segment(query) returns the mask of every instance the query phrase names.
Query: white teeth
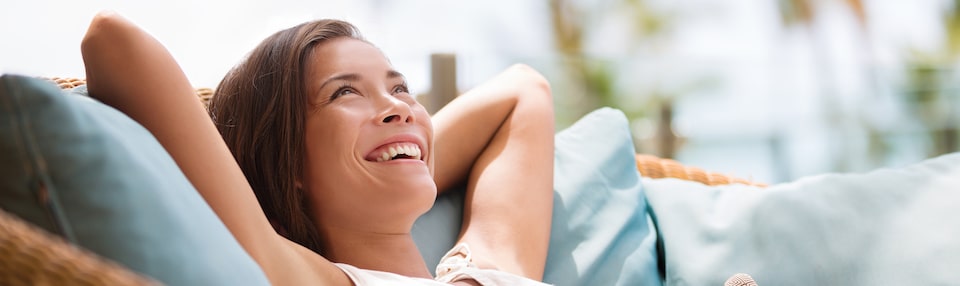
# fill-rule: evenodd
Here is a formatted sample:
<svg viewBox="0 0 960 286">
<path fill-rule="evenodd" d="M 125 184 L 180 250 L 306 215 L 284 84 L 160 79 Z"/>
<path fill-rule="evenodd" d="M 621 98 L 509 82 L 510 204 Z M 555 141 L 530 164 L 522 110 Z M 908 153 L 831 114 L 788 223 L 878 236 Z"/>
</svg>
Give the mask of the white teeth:
<svg viewBox="0 0 960 286">
<path fill-rule="evenodd" d="M 383 162 L 391 160 L 399 155 L 405 155 L 413 159 L 422 160 L 422 153 L 418 145 L 398 145 L 396 146 L 392 146 L 385 150 L 381 152 L 380 156 L 376 157 L 376 162 Z"/>
</svg>

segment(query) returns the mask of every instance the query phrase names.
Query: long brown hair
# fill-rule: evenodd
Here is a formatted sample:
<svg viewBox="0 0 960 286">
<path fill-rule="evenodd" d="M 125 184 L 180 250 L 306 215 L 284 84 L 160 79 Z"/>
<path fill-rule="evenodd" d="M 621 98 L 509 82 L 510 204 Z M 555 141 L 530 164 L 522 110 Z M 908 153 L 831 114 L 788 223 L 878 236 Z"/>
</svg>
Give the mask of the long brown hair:
<svg viewBox="0 0 960 286">
<path fill-rule="evenodd" d="M 310 216 L 309 206 L 304 191 L 296 186 L 302 175 L 305 150 L 305 117 L 309 108 L 306 93 L 305 68 L 316 45 L 331 39 L 345 37 L 363 40 L 357 29 L 349 23 L 336 20 L 319 20 L 301 24 L 273 34 L 258 45 L 245 60 L 231 70 L 219 84 L 209 106 L 209 113 L 253 189 L 259 202 L 267 217 L 281 235 L 318 253 L 320 249 L 319 236 Z"/>
</svg>

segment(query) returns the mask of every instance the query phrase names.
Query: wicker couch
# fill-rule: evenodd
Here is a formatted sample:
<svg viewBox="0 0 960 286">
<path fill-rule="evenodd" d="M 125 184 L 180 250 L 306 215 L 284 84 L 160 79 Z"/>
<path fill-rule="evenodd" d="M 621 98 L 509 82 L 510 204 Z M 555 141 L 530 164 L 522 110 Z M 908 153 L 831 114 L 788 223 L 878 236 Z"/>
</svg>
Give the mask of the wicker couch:
<svg viewBox="0 0 960 286">
<path fill-rule="evenodd" d="M 75 247 L 60 238 L 26 222 L 0 209 L 0 284 L 5 285 L 121 285 L 158 284 L 156 281 L 133 272 L 116 263 L 109 261 L 81 248 Z M 750 181 L 683 165 L 675 161 L 642 154 L 635 154 L 636 165 L 642 176 L 650 178 L 663 178 L 667 177 L 699 182 L 707 185 L 736 184 L 761 185 Z M 84 80 L 72 78 L 50 78 L 63 89 L 77 87 L 85 84 Z M 214 92 L 207 88 L 196 89 L 199 98 L 206 103 Z"/>
</svg>

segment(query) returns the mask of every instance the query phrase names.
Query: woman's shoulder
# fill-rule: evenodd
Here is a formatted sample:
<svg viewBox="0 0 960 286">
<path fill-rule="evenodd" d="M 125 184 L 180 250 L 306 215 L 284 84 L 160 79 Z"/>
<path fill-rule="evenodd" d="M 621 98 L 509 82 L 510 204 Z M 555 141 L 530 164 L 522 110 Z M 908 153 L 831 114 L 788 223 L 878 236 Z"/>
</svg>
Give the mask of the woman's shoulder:
<svg viewBox="0 0 960 286">
<path fill-rule="evenodd" d="M 393 273 L 373 270 L 361 269 L 348 264 L 334 263 L 334 265 L 341 269 L 355 285 L 446 285 L 450 285 L 432 279 L 418 278 L 405 276 Z"/>
<path fill-rule="evenodd" d="M 515 274 L 494 269 L 482 269 L 473 264 L 472 257 L 472 253 L 468 244 L 461 243 L 456 245 L 442 257 L 436 269 L 437 276 L 436 280 L 439 281 L 449 283 L 462 280 L 471 279 L 482 285 L 528 285 L 532 286 L 549 285 L 535 280 Z"/>
<path fill-rule="evenodd" d="M 482 269 L 466 265 L 451 270 L 435 279 L 430 279 L 410 277 L 388 272 L 374 270 L 362 269 L 348 264 L 338 263 L 333 263 L 336 267 L 340 268 L 355 285 L 420 285 L 424 286 L 439 285 L 449 285 L 454 282 L 467 279 L 471 279 L 482 285 L 506 285 L 535 286 L 548 285 L 541 282 L 533 280 L 517 275 L 493 269 Z"/>
</svg>

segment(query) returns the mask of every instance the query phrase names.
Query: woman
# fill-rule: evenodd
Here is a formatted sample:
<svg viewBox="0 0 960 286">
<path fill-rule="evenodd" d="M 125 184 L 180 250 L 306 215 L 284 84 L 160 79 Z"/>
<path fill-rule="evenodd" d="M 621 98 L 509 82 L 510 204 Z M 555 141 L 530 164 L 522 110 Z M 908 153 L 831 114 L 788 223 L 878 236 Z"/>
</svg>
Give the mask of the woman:
<svg viewBox="0 0 960 286">
<path fill-rule="evenodd" d="M 431 119 L 408 91 L 402 75 L 395 71 L 380 51 L 362 39 L 351 25 L 337 21 L 315 21 L 281 31 L 267 39 L 222 80 L 210 108 L 217 128 L 209 120 L 178 64 L 158 41 L 118 15 L 103 12 L 95 17 L 84 39 L 82 49 L 90 94 L 128 114 L 153 133 L 248 253 L 256 260 L 274 285 L 347 285 L 389 281 L 403 283 L 434 283 L 420 255 L 409 233 L 414 220 L 431 206 L 437 192 L 465 182 L 468 190 L 460 242 L 440 263 L 437 280 L 463 285 L 536 283 L 542 276 L 548 241 L 552 201 L 553 114 L 549 88 L 539 73 L 517 65 L 451 103 Z"/>
</svg>

